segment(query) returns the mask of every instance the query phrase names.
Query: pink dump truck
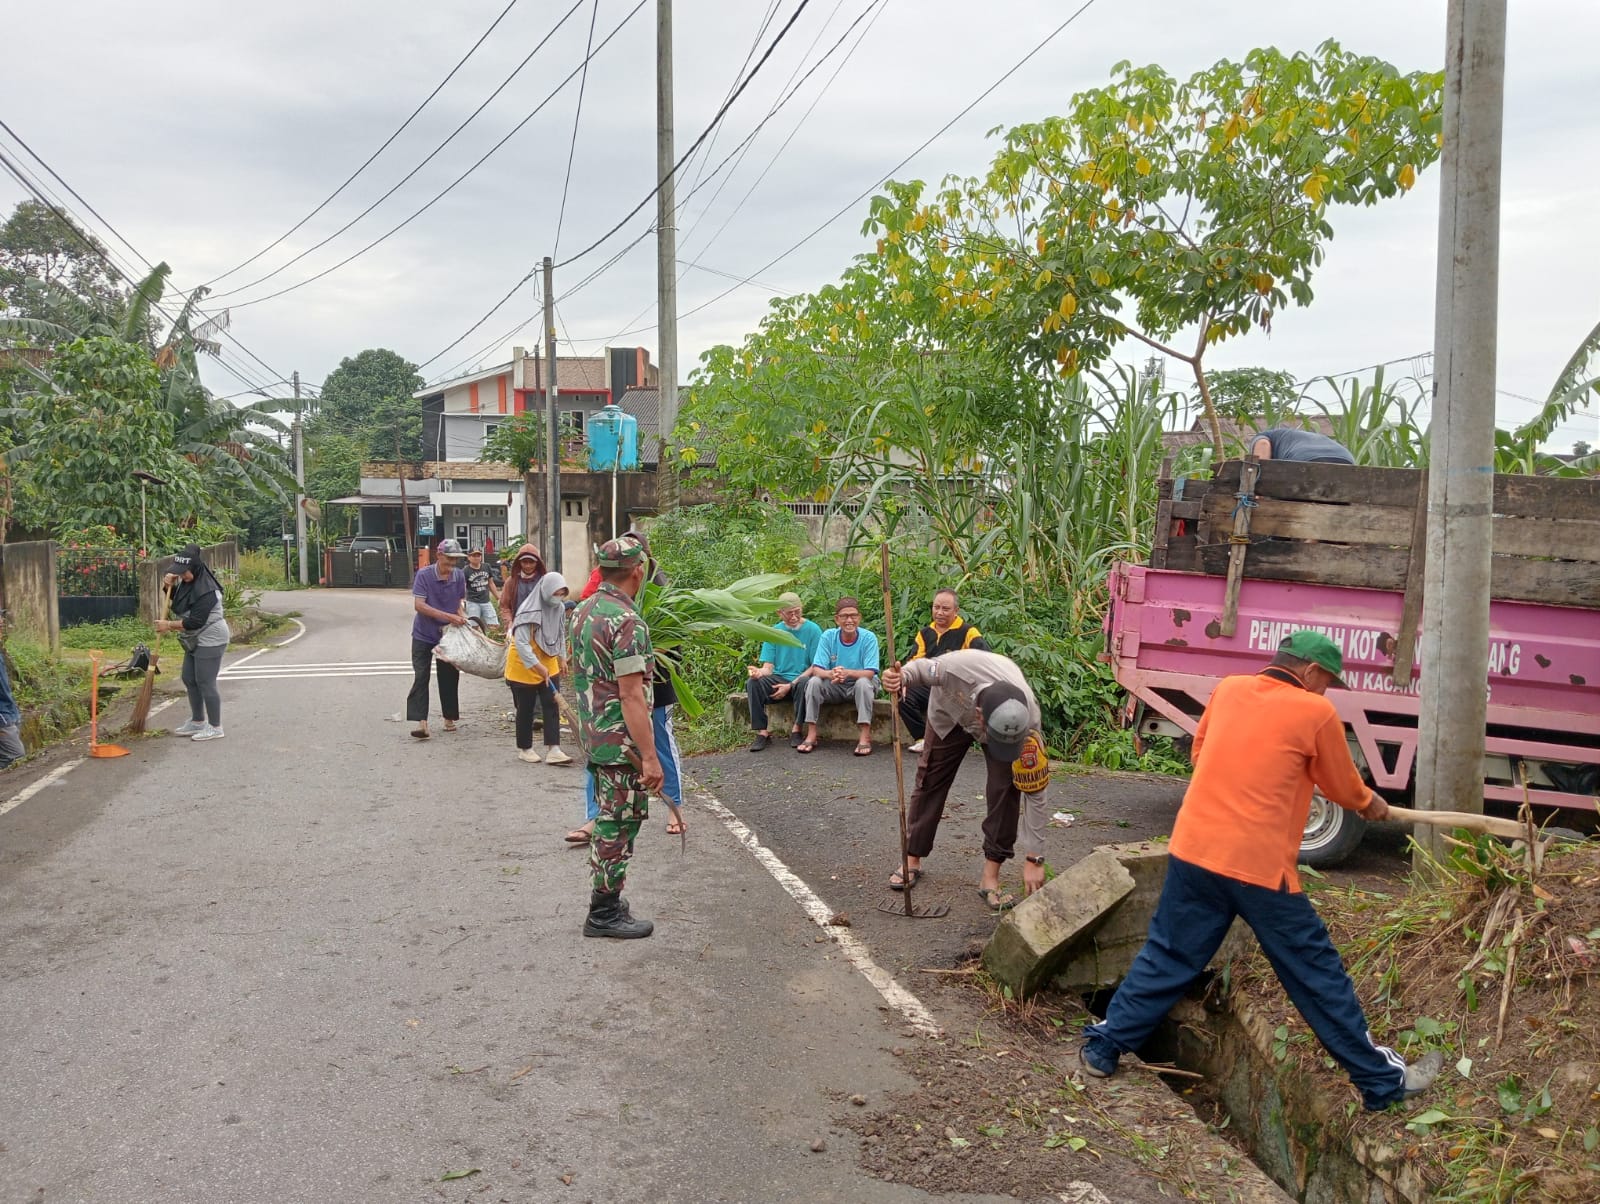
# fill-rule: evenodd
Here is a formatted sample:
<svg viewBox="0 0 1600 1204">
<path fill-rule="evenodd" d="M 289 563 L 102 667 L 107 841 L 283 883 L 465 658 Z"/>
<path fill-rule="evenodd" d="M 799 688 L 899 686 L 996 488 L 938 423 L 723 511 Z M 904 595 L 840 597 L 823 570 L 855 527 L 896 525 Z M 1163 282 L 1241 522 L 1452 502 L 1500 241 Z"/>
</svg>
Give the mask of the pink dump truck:
<svg viewBox="0 0 1600 1204">
<path fill-rule="evenodd" d="M 1128 719 L 1141 735 L 1191 735 L 1218 679 L 1260 669 L 1290 630 L 1320 629 L 1342 647 L 1349 690 L 1329 692 L 1345 723 L 1352 752 L 1375 788 L 1397 803 L 1411 802 L 1418 737 L 1419 690 L 1428 688 L 1426 666 L 1401 667 L 1413 657 L 1422 575 L 1411 537 L 1425 485 L 1420 472 L 1281 462 L 1232 461 L 1210 481 L 1164 482 L 1153 565 L 1120 564 L 1111 572 L 1105 655 L 1129 698 Z M 1600 777 L 1600 481 L 1510 477 L 1497 480 L 1494 593 L 1485 683 L 1489 695 L 1483 769 L 1487 809 L 1517 806 L 1525 795 L 1536 806 L 1596 814 Z M 1360 843 L 1364 826 L 1358 817 L 1318 797 L 1314 804 L 1301 851 L 1307 865 L 1337 864 Z"/>
</svg>

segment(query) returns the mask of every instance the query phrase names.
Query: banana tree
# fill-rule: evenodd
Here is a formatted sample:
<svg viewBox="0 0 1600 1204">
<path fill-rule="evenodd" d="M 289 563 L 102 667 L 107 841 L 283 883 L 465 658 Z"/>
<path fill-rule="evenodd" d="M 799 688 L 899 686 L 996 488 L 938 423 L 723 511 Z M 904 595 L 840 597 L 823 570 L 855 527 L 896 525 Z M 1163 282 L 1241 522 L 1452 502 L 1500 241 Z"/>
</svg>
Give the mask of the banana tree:
<svg viewBox="0 0 1600 1204">
<path fill-rule="evenodd" d="M 760 574 L 740 579 L 721 589 L 689 589 L 647 582 L 641 595 L 639 609 L 650 630 L 651 644 L 658 656 L 658 670 L 664 669 L 669 675 L 685 713 L 693 719 L 705 711 L 680 669 L 687 657 L 701 655 L 732 660 L 742 655 L 745 644 L 753 639 L 800 647 L 801 641 L 770 624 L 778 605 L 776 594 L 791 580 L 782 574 Z"/>
</svg>

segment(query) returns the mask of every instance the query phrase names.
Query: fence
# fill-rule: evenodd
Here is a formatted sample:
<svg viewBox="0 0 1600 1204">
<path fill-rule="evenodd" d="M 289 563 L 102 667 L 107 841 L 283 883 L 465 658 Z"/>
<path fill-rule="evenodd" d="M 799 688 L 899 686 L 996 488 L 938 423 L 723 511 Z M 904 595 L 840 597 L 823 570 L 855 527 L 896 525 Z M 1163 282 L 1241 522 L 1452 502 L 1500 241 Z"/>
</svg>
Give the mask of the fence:
<svg viewBox="0 0 1600 1204">
<path fill-rule="evenodd" d="M 138 564 L 135 548 L 58 548 L 56 554 L 56 575 L 59 622 L 62 627 L 101 622 L 137 615 L 139 607 Z"/>
<path fill-rule="evenodd" d="M 164 604 L 160 584 L 162 576 L 171 571 L 176 556 L 170 555 L 139 563 L 138 568 L 138 613 L 152 622 L 161 616 Z M 220 580 L 227 574 L 238 574 L 238 548 L 234 540 L 201 548 L 202 559 Z"/>
</svg>

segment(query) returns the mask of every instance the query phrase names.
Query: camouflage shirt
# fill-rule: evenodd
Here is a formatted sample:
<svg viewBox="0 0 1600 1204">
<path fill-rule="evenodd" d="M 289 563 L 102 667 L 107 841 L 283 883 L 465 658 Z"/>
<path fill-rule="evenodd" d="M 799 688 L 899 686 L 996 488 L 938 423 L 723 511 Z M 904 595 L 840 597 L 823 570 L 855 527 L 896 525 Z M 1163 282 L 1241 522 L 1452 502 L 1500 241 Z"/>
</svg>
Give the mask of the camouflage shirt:
<svg viewBox="0 0 1600 1204">
<path fill-rule="evenodd" d="M 627 733 L 618 685 L 619 677 L 643 673 L 642 699 L 646 713 L 650 711 L 654 658 L 647 626 L 628 596 L 609 583 L 602 583 L 596 593 L 579 605 L 574 616 L 572 642 L 572 678 L 578 701 L 579 737 L 591 765 L 629 765 L 629 751 L 639 752 Z"/>
</svg>

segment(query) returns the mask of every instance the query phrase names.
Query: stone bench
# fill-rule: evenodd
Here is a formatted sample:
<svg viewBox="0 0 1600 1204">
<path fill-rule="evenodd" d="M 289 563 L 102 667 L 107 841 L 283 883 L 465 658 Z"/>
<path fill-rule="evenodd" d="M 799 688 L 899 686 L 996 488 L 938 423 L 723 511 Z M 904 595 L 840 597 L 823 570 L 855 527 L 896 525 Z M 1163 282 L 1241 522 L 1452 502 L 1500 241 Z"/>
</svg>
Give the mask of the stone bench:
<svg viewBox="0 0 1600 1204">
<path fill-rule="evenodd" d="M 853 701 L 825 704 L 819 717 L 818 734 L 824 742 L 848 741 L 853 744 L 858 734 Z M 875 698 L 871 735 L 873 743 L 889 744 L 892 738 L 891 702 L 885 695 Z M 785 739 L 793 726 L 793 703 L 787 699 L 769 703 L 767 708 L 770 727 L 775 741 Z M 724 717 L 732 724 L 749 729 L 750 717 L 748 696 L 743 691 L 726 695 Z M 902 729 L 902 739 L 909 745 L 909 734 Z"/>
</svg>

